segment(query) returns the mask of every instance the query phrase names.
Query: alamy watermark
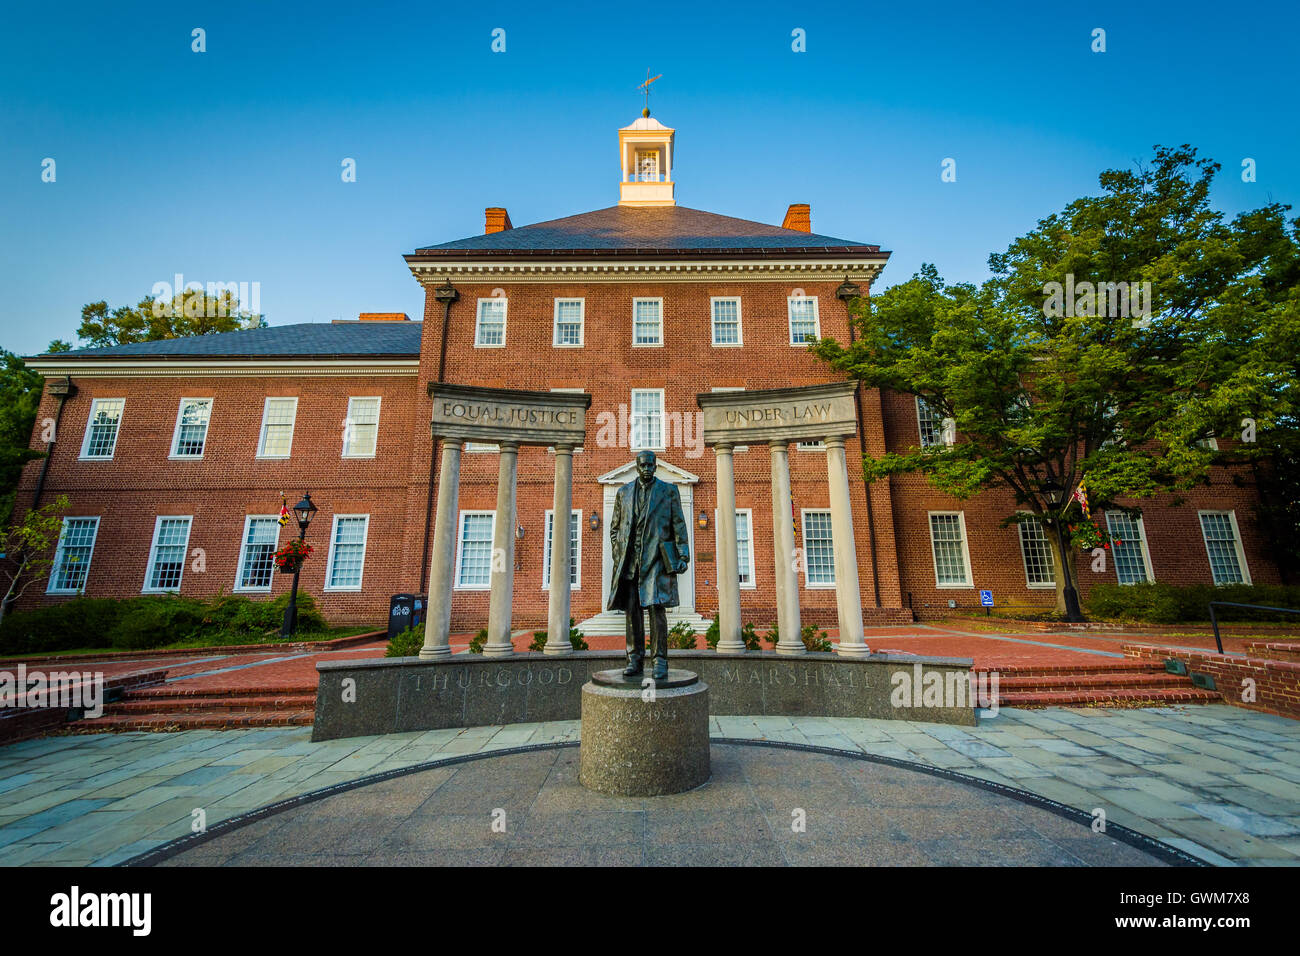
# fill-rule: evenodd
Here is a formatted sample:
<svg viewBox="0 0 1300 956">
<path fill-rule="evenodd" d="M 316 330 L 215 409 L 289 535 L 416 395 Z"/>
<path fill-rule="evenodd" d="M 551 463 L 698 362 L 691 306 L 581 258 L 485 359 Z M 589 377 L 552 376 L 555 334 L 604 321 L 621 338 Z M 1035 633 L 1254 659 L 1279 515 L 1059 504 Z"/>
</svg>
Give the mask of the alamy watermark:
<svg viewBox="0 0 1300 956">
<path fill-rule="evenodd" d="M 995 671 L 924 671 L 922 663 L 915 663 L 911 670 L 897 670 L 892 673 L 890 703 L 893 708 L 963 708 L 971 706 L 989 710 L 989 716 L 996 716 L 999 708 L 999 673 Z"/>
<path fill-rule="evenodd" d="M 1076 282 L 1073 274 L 1067 274 L 1064 283 L 1050 281 L 1043 286 L 1044 301 L 1043 314 L 1049 318 L 1084 317 L 1132 318 L 1134 327 L 1147 328 L 1150 324 L 1153 298 L 1152 283 L 1119 281 L 1097 282 L 1088 281 Z"/>
<path fill-rule="evenodd" d="M 0 670 L 0 708 L 50 709 L 55 708 L 82 710 L 87 718 L 102 717 L 104 700 L 104 677 L 102 672 L 54 671 L 29 670 L 25 664 L 19 664 L 14 671 Z"/>
</svg>

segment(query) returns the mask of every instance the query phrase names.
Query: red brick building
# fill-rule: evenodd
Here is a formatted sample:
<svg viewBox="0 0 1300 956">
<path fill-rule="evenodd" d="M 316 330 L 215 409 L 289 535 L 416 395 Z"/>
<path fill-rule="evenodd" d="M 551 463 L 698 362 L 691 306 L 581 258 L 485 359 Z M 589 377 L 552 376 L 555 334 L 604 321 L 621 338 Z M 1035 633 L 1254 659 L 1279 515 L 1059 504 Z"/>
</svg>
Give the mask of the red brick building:
<svg viewBox="0 0 1300 956">
<path fill-rule="evenodd" d="M 49 588 L 26 603 L 159 592 L 279 594 L 291 579 L 274 573 L 268 555 L 291 534 L 274 520 L 284 493 L 291 504 L 307 489 L 321 509 L 307 539 L 318 548 L 300 579 L 333 621 L 381 622 L 391 593 L 427 590 L 436 470 L 428 385 L 436 382 L 508 388 L 582 390 L 592 395 L 587 444 L 574 458 L 572 613 L 592 631 L 618 623 L 601 614 L 609 571 L 608 521 L 615 489 L 630 479 L 639 447 L 657 449 L 661 477 L 678 485 L 694 536 L 691 568 L 679 583 L 682 617 L 700 622 L 716 611 L 714 458 L 703 446 L 695 395 L 707 391 L 819 384 L 839 378 L 806 351 L 805 334 L 849 339 L 846 283 L 866 292 L 889 258 L 878 246 L 814 234 L 807 205 L 790 205 L 781 228 L 676 206 L 672 176 L 673 131 L 645 116 L 619 133 L 623 172 L 618 206 L 514 229 L 504 208 L 487 209 L 485 234 L 416 250 L 405 262 L 427 292 L 423 323 L 392 314 L 362 314 L 360 321 L 286 326 L 39 356 L 27 361 L 48 380 L 32 444 L 51 453 L 24 473 L 18 505 L 66 494 L 72 502 Z M 853 519 L 865 623 L 888 623 L 978 606 L 980 589 L 993 590 L 999 605 L 1052 605 L 1051 560 L 1037 526 L 999 526 L 1013 506 L 1009 495 L 986 494 L 964 503 L 936 493 L 920 475 L 863 484 L 860 456 L 941 440 L 939 425 L 911 396 L 860 389 L 859 434 L 848 446 Z M 1082 591 L 1101 581 L 1276 582 L 1254 525 L 1252 490 L 1220 473 L 1175 508 L 1162 498 L 1144 503 L 1145 520 L 1102 516 L 1126 542 L 1101 574 L 1082 570 Z M 474 630 L 486 623 L 497 457 L 490 446 L 468 447 L 462 463 L 453 627 Z M 816 446 L 791 449 L 792 510 L 804 559 L 799 598 L 806 621 L 835 622 L 832 549 L 849 543 L 831 541 L 825 453 Z M 522 448 L 519 461 L 514 620 L 517 627 L 545 626 L 553 468 L 544 448 Z M 735 454 L 743 619 L 763 625 L 775 618 L 769 456 L 755 446 Z"/>
</svg>

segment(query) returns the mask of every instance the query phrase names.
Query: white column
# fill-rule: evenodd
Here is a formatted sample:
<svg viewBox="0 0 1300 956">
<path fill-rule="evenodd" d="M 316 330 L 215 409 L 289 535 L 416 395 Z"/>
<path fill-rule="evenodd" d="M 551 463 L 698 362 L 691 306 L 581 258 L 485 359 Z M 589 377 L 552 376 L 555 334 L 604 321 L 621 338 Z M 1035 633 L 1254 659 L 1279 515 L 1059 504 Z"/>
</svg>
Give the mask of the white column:
<svg viewBox="0 0 1300 956">
<path fill-rule="evenodd" d="M 500 446 L 500 460 L 498 478 L 498 491 L 494 527 L 488 631 L 483 654 L 492 657 L 512 656 L 511 626 L 516 518 L 516 488 L 518 443 L 504 442 Z"/>
<path fill-rule="evenodd" d="M 437 494 L 437 504 L 426 614 L 425 642 L 419 656 L 422 660 L 450 656 L 449 640 L 453 581 L 458 520 L 458 490 L 462 441 L 454 439 L 443 440 Z"/>
<path fill-rule="evenodd" d="M 547 655 L 566 655 L 572 653 L 572 646 L 568 638 L 571 601 L 571 545 L 569 531 L 572 506 L 572 480 L 573 446 L 558 444 L 555 448 L 555 468 L 549 580 L 548 637 L 544 650 Z"/>
<path fill-rule="evenodd" d="M 843 657 L 863 657 L 869 655 L 869 649 L 865 642 L 856 550 L 852 521 L 844 437 L 827 437 L 825 441 L 828 478 L 839 629 L 839 643 L 835 650 Z"/>
<path fill-rule="evenodd" d="M 778 654 L 795 655 L 807 653 L 801 638 L 797 572 L 795 568 L 795 541 L 792 521 L 790 480 L 788 458 L 788 441 L 774 440 L 769 442 L 771 457 L 771 476 L 774 532 L 775 574 L 779 635 L 776 650 Z"/>
<path fill-rule="evenodd" d="M 741 616 L 738 569 L 738 543 L 736 525 L 733 446 L 727 442 L 715 446 L 718 521 L 717 539 L 717 576 L 720 635 L 716 650 L 721 654 L 741 654 L 746 650 L 741 634 Z"/>
</svg>

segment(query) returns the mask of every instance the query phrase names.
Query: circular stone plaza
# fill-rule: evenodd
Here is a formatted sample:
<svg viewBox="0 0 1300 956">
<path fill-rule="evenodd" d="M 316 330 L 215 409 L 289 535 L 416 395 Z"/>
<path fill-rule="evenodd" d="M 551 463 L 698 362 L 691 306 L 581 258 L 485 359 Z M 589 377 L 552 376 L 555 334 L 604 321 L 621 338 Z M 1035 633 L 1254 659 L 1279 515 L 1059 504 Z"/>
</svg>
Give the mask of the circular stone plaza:
<svg viewBox="0 0 1300 956">
<path fill-rule="evenodd" d="M 384 641 L 378 634 L 322 646 L 157 652 L 58 661 L 59 669 L 100 671 L 110 692 L 102 716 L 84 718 L 0 744 L 0 861 L 7 865 L 263 866 L 286 865 L 786 865 L 1275 866 L 1300 864 L 1300 725 L 1287 718 L 1232 705 L 1132 653 L 1138 644 L 1184 654 L 1213 648 L 1213 636 L 1194 632 L 1169 639 L 1150 633 L 1009 631 L 953 622 L 868 629 L 873 652 L 905 659 L 968 658 L 977 673 L 1001 674 L 1001 691 L 966 724 L 915 719 L 713 713 L 708 719 L 711 759 L 707 781 L 684 792 L 650 798 L 597 793 L 579 782 L 579 719 L 511 720 L 313 740 L 318 679 L 329 667 L 382 656 Z M 1228 638 L 1224 652 L 1241 657 L 1255 637 Z M 622 645 L 620 638 L 591 638 L 597 657 Z M 452 661 L 462 660 L 470 634 L 451 636 Z M 525 653 L 529 634 L 514 635 L 516 659 L 541 658 Z M 28 669 L 53 668 L 51 661 L 27 660 Z"/>
</svg>

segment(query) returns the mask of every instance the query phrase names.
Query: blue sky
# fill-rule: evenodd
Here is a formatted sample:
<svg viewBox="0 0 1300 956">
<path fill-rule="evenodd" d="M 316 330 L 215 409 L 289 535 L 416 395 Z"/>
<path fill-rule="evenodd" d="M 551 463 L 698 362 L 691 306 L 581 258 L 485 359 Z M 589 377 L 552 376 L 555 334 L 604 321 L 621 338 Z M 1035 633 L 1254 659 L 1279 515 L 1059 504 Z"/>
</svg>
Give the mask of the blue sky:
<svg viewBox="0 0 1300 956">
<path fill-rule="evenodd" d="M 1300 19 L 1295 3 L 1069 4 L 519 4 L 225 3 L 23 4 L 9 8 L 0 46 L 0 346 L 27 355 L 57 337 L 72 339 L 85 302 L 133 303 L 178 272 L 188 280 L 259 282 L 261 308 L 272 324 L 352 318 L 360 311 L 422 312 L 422 295 L 400 257 L 418 247 L 482 232 L 483 207 L 504 204 L 516 226 L 612 205 L 618 200 L 617 128 L 634 120 L 643 104 L 635 89 L 648 68 L 663 74 L 650 103 L 656 117 L 678 130 L 674 164 L 679 204 L 778 225 L 789 202 L 810 202 L 815 232 L 880 245 L 894 254 L 876 289 L 907 279 L 925 261 L 950 279 L 978 281 L 987 275 L 987 256 L 1075 197 L 1095 191 L 1098 171 L 1150 157 L 1153 144 L 1191 143 L 1224 165 L 1214 201 L 1229 214 L 1274 200 L 1300 205 L 1300 142 L 1293 99 Z M 1240 181 L 1242 158 L 1257 160 L 1257 182 Z M 191 29 L 205 29 L 207 53 L 191 52 Z M 342 159 L 356 159 L 357 182 L 341 182 Z M 941 161 L 956 159 L 957 182 L 941 182 Z M 1106 53 L 1091 52 L 1092 30 L 1106 29 Z M 491 52 L 493 29 L 506 30 L 506 52 Z M 40 181 L 46 157 L 56 160 L 56 182 Z M 806 53 L 790 50 L 795 28 L 806 31 Z"/>
</svg>

